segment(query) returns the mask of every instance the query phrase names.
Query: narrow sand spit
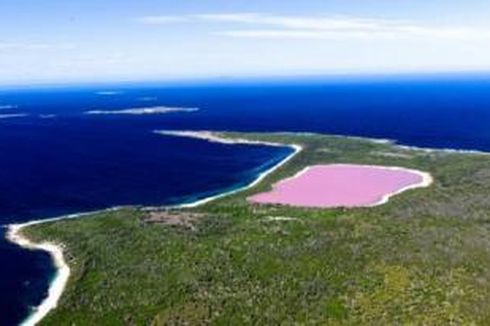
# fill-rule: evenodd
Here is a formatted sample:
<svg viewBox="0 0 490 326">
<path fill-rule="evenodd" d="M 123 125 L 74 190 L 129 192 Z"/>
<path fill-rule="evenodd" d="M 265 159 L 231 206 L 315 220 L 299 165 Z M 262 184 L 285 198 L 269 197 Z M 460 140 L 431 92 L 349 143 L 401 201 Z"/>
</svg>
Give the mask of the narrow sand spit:
<svg viewBox="0 0 490 326">
<path fill-rule="evenodd" d="M 184 131 L 162 130 L 155 130 L 154 132 L 161 135 L 192 138 L 204 140 L 211 142 L 231 145 L 236 144 L 261 145 L 273 146 L 278 147 L 285 147 L 300 148 L 300 146 L 292 144 L 287 144 L 279 143 L 264 141 L 257 141 L 245 139 L 237 138 L 231 138 L 221 137 L 220 132 L 208 131 Z"/>
<path fill-rule="evenodd" d="M 258 194 L 248 198 L 249 202 L 267 204 L 278 204 L 303 207 L 331 208 L 338 207 L 370 207 L 384 204 L 393 196 L 408 190 L 423 187 L 428 187 L 432 182 L 432 178 L 429 173 L 397 167 L 392 167 L 346 164 L 331 164 L 329 165 L 319 165 L 308 167 L 291 178 L 286 179 L 274 185 L 272 191 Z"/>
</svg>

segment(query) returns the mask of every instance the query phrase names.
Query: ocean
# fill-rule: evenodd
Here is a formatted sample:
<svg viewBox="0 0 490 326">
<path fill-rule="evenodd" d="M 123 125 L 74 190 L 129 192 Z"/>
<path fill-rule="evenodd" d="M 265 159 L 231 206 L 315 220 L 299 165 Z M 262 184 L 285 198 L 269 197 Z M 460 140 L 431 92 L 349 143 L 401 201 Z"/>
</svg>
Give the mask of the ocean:
<svg viewBox="0 0 490 326">
<path fill-rule="evenodd" d="M 291 148 L 220 144 L 191 139 L 157 135 L 156 130 L 299 131 L 389 139 L 405 145 L 424 147 L 490 151 L 490 75 L 460 75 L 314 78 L 247 80 L 221 80 L 173 83 L 136 83 L 41 87 L 0 89 L 0 225 L 124 205 L 170 205 L 189 202 L 248 184 L 259 174 L 291 154 Z M 0 325 L 16 325 L 46 296 L 49 283 L 55 272 L 47 253 L 23 250 L 4 240 L 3 228 L 0 243 Z M 174 112 L 160 114 L 154 109 L 163 107 L 177 108 Z M 86 114 L 94 110 L 99 114 Z"/>
</svg>

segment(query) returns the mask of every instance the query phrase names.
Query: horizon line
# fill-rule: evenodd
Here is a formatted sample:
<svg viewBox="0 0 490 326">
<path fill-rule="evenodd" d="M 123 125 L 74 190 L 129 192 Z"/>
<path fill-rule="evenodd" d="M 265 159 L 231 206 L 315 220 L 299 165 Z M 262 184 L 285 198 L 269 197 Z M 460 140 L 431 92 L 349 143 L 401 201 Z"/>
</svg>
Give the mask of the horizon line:
<svg viewBox="0 0 490 326">
<path fill-rule="evenodd" d="M 249 82 L 262 81 L 266 82 L 304 80 L 331 80 L 377 78 L 404 77 L 421 77 L 454 76 L 490 76 L 490 69 L 470 69 L 466 70 L 451 70 L 429 71 L 395 71 L 373 72 L 369 71 L 353 72 L 337 72 L 313 74 L 286 74 L 242 75 L 220 75 L 195 77 L 185 76 L 165 79 L 155 78 L 131 78 L 109 79 L 103 81 L 87 80 L 73 80 L 63 81 L 59 80 L 47 81 L 37 81 L 29 83 L 19 82 L 8 83 L 3 84 L 0 81 L 0 91 L 7 90 L 41 88 L 89 87 L 90 86 L 112 86 L 136 84 L 164 84 L 168 85 L 203 84 L 212 84 L 225 81 L 240 82 Z"/>
</svg>

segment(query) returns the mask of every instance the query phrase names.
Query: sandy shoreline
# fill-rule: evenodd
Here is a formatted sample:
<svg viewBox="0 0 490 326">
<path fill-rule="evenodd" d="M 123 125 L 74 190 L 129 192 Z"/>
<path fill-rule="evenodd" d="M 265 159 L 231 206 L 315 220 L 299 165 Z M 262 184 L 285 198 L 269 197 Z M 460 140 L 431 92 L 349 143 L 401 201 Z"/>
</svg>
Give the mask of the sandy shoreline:
<svg viewBox="0 0 490 326">
<path fill-rule="evenodd" d="M 293 148 L 294 152 L 273 167 L 261 173 L 254 181 L 247 185 L 233 190 L 209 197 L 201 199 L 191 203 L 176 205 L 175 208 L 190 208 L 199 206 L 210 202 L 214 200 L 228 196 L 251 188 L 255 186 L 262 181 L 269 175 L 281 167 L 288 162 L 299 153 L 303 149 L 301 146 L 294 144 L 285 144 L 270 142 L 252 141 L 245 139 L 241 139 L 237 138 L 231 139 L 219 137 L 219 133 L 215 133 L 207 131 L 198 132 L 192 131 L 154 131 L 158 134 L 170 136 L 194 138 L 213 142 L 232 145 L 235 144 L 260 145 L 283 147 L 289 147 Z"/>
<path fill-rule="evenodd" d="M 37 325 L 51 310 L 56 308 L 69 279 L 70 273 L 70 269 L 63 256 L 63 244 L 46 242 L 44 243 L 35 243 L 22 235 L 22 229 L 30 226 L 70 219 L 78 218 L 104 212 L 112 211 L 124 208 L 120 206 L 102 210 L 68 215 L 59 217 L 37 220 L 19 224 L 12 224 L 8 225 L 7 238 L 10 241 L 26 249 L 33 250 L 43 250 L 50 254 L 57 269 L 57 273 L 50 285 L 48 296 L 38 307 L 34 308 L 32 314 L 20 325 L 27 326 Z M 252 188 L 261 182 L 268 176 L 287 163 L 304 149 L 299 145 L 279 143 L 263 141 L 256 141 L 245 139 L 236 138 L 232 139 L 220 137 L 220 131 L 178 131 L 154 130 L 155 133 L 167 136 L 196 138 L 207 141 L 231 145 L 237 144 L 254 145 L 261 145 L 292 148 L 294 152 L 278 163 L 269 169 L 263 172 L 253 181 L 248 185 L 219 194 L 198 200 L 194 202 L 172 206 L 164 206 L 168 208 L 189 208 L 196 207 L 227 196 Z M 426 187 L 432 184 L 433 180 L 430 174 L 416 170 L 412 170 L 398 167 L 387 167 L 385 168 L 400 169 L 422 175 L 423 180 L 420 184 L 408 186 L 396 192 L 385 195 L 380 201 L 371 206 L 376 206 L 384 204 L 393 196 L 410 189 Z M 366 139 L 377 143 L 391 143 L 391 141 L 383 139 Z M 444 151 L 446 150 L 410 148 L 401 146 L 407 149 L 434 151 Z M 292 177 L 293 178 L 306 171 L 310 167 L 307 167 Z M 296 134 L 280 132 L 279 134 Z M 447 150 L 453 152 L 458 152 L 458 150 Z M 312 134 L 310 133 L 298 133 L 301 134 Z M 359 137 L 352 137 L 354 138 L 364 139 Z M 340 137 L 350 137 L 348 136 L 337 136 Z"/>
<path fill-rule="evenodd" d="M 41 321 L 51 310 L 57 307 L 60 298 L 68 281 L 70 273 L 69 267 L 63 257 L 63 245 L 48 242 L 42 243 L 33 243 L 20 232 L 24 227 L 40 223 L 27 223 L 25 224 L 19 224 L 10 226 L 8 231 L 7 238 L 10 241 L 26 249 L 33 250 L 42 250 L 49 253 L 57 270 L 56 274 L 49 288 L 48 296 L 34 311 L 27 319 L 23 321 L 21 325 L 26 326 L 30 326 L 35 325 Z"/>
<path fill-rule="evenodd" d="M 155 130 L 154 133 L 166 136 L 182 137 L 198 139 L 205 140 L 210 142 L 233 145 L 234 144 L 259 145 L 262 145 L 278 147 L 290 147 L 296 149 L 302 147 L 294 144 L 287 144 L 264 141 L 257 141 L 245 139 L 236 138 L 232 138 L 221 137 L 219 131 L 183 131 L 161 130 Z"/>
<path fill-rule="evenodd" d="M 47 298 L 22 322 L 21 326 L 33 326 L 39 323 L 52 310 L 56 308 L 67 284 L 70 274 L 70 269 L 63 256 L 63 244 L 47 242 L 41 243 L 34 243 L 22 234 L 22 229 L 30 226 L 70 219 L 78 218 L 104 212 L 114 211 L 123 208 L 119 206 L 103 210 L 69 215 L 58 217 L 38 220 L 17 224 L 11 224 L 7 226 L 7 240 L 24 248 L 30 250 L 41 250 L 49 253 L 57 270 L 56 274 L 50 285 Z M 171 136 L 182 137 L 189 137 L 194 138 L 231 145 L 236 144 L 261 145 L 286 147 L 290 147 L 294 149 L 293 153 L 271 168 L 263 172 L 252 182 L 246 186 L 206 198 L 201 199 L 191 203 L 173 206 L 177 208 L 190 208 L 205 204 L 219 198 L 234 194 L 253 187 L 259 183 L 269 175 L 288 162 L 302 150 L 301 146 L 293 144 L 285 144 L 268 142 L 252 141 L 244 139 L 230 139 L 219 137 L 219 133 L 215 133 L 207 131 L 198 132 L 194 131 L 155 131 L 155 133 Z"/>
<path fill-rule="evenodd" d="M 34 308 L 32 314 L 20 325 L 27 326 L 36 325 L 52 310 L 56 308 L 69 279 L 70 273 L 70 269 L 63 256 L 63 244 L 46 242 L 44 243 L 35 243 L 22 235 L 22 229 L 30 226 L 70 219 L 78 218 L 104 212 L 112 211 L 124 208 L 119 206 L 103 210 L 76 214 L 27 222 L 25 223 L 8 225 L 7 238 L 10 241 L 26 249 L 33 250 L 43 250 L 50 254 L 57 269 L 57 273 L 50 285 L 48 296 L 38 307 Z M 261 145 L 283 147 L 290 147 L 295 151 L 270 169 L 263 172 L 253 181 L 248 185 L 190 203 L 182 204 L 174 206 L 164 206 L 171 208 L 191 208 L 206 204 L 214 200 L 228 196 L 251 188 L 262 182 L 265 178 L 287 163 L 304 149 L 299 145 L 279 143 L 263 141 L 256 141 L 236 138 L 232 139 L 220 137 L 220 131 L 177 131 L 155 130 L 155 133 L 167 136 L 184 137 L 199 139 L 212 142 L 232 145 L 236 144 L 255 145 Z M 387 168 L 407 170 L 421 175 L 424 181 L 419 184 L 408 186 L 396 192 L 388 194 L 371 206 L 376 206 L 384 204 L 393 196 L 410 189 L 426 187 L 433 183 L 432 175 L 420 171 L 396 167 L 387 167 Z M 446 151 L 446 150 L 428 149 L 396 145 L 394 142 L 394 145 L 408 150 L 437 151 Z M 367 139 L 367 140 L 378 143 L 393 143 L 389 140 L 383 139 Z M 472 151 L 447 150 L 449 152 L 460 152 L 481 154 L 480 152 Z M 296 176 L 309 168 L 307 167 L 296 175 Z M 296 134 L 280 132 L 279 134 Z M 351 137 L 354 138 L 365 139 L 360 137 Z M 298 133 L 301 134 L 312 134 L 310 133 Z M 337 136 L 344 137 L 350 138 L 349 136 Z"/>
<path fill-rule="evenodd" d="M 7 225 L 6 239 L 15 244 L 23 248 L 30 250 L 41 250 L 49 253 L 57 270 L 56 274 L 50 285 L 47 298 L 38 306 L 34 308 L 32 313 L 20 324 L 23 326 L 32 326 L 38 323 L 52 310 L 56 308 L 63 292 L 67 284 L 70 274 L 70 269 L 63 256 L 63 244 L 49 242 L 37 243 L 33 242 L 22 234 L 22 229 L 31 226 L 54 222 L 69 219 L 73 219 L 98 213 L 107 212 L 120 209 L 123 207 L 114 207 L 108 209 L 91 212 L 81 213 L 52 218 L 31 221 L 25 223 L 13 224 Z"/>
</svg>

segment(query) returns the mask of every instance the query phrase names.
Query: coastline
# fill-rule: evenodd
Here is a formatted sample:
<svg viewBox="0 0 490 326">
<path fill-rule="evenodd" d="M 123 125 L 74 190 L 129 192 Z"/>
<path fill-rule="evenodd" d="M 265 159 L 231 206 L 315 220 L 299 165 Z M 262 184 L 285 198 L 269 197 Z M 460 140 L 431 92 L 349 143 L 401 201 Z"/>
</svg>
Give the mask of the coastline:
<svg viewBox="0 0 490 326">
<path fill-rule="evenodd" d="M 368 141 L 377 144 L 390 144 L 393 146 L 402 150 L 417 151 L 428 153 L 438 152 L 452 154 L 490 155 L 490 153 L 482 150 L 470 149 L 455 149 L 443 147 L 424 147 L 401 144 L 396 140 L 388 138 L 379 138 L 349 135 L 335 134 L 324 134 L 315 132 L 297 131 L 299 132 L 281 131 L 276 131 L 274 132 L 267 132 L 267 134 L 286 135 L 320 136 L 322 135 L 326 135 L 338 138 L 342 138 L 355 140 Z M 214 142 L 229 144 L 233 144 L 236 139 L 220 138 L 215 136 L 228 131 L 193 131 L 171 130 L 155 130 L 154 133 L 165 135 L 169 135 L 193 138 L 206 140 Z M 238 143 L 247 144 L 259 144 L 274 146 L 288 146 L 288 144 L 284 144 L 269 142 L 259 142 L 247 140 L 243 140 Z"/>
<path fill-rule="evenodd" d="M 181 208 L 191 208 L 206 204 L 217 199 L 221 198 L 252 188 L 258 184 L 271 174 L 291 160 L 294 157 L 304 149 L 301 146 L 296 144 L 285 144 L 270 142 L 253 141 L 238 138 L 230 139 L 222 137 L 219 137 L 219 132 L 201 131 L 203 132 L 185 131 L 154 131 L 155 133 L 168 136 L 185 137 L 199 139 L 222 144 L 232 145 L 236 144 L 257 145 L 262 145 L 280 147 L 288 147 L 293 148 L 294 152 L 274 166 L 258 175 L 258 177 L 248 185 L 219 194 L 198 200 L 194 202 L 172 206 L 168 206 L 166 207 Z"/>
<path fill-rule="evenodd" d="M 25 223 L 11 224 L 7 225 L 6 239 L 11 242 L 27 250 L 41 250 L 49 253 L 57 270 L 55 275 L 49 287 L 48 296 L 42 301 L 40 305 L 34 308 L 32 312 L 21 324 L 23 326 L 33 326 L 37 324 L 52 310 L 56 308 L 67 284 L 70 274 L 70 269 L 64 258 L 63 252 L 64 248 L 63 244 L 50 242 L 35 243 L 22 234 L 22 229 L 31 226 L 77 218 L 94 214 L 113 211 L 123 208 L 123 205 L 111 208 L 89 212 L 73 214 L 57 217 L 30 221 Z"/>
<path fill-rule="evenodd" d="M 198 139 L 216 143 L 231 145 L 237 144 L 254 145 L 262 145 L 278 147 L 293 147 L 291 148 L 302 147 L 294 144 L 287 144 L 264 141 L 257 141 L 245 139 L 237 138 L 227 138 L 219 135 L 224 131 L 209 131 L 205 130 L 201 131 L 184 131 L 162 130 L 154 130 L 153 132 L 160 135 L 167 136 L 181 137 Z"/>
<path fill-rule="evenodd" d="M 48 295 L 21 324 L 23 326 L 33 326 L 39 323 L 52 310 L 56 308 L 67 284 L 70 276 L 70 269 L 63 255 L 64 247 L 62 243 L 54 243 L 50 242 L 36 243 L 22 235 L 22 229 L 31 226 L 71 219 L 73 219 L 100 213 L 118 210 L 128 206 L 117 206 L 110 208 L 96 211 L 73 214 L 58 217 L 36 220 L 23 223 L 7 225 L 6 239 L 11 242 L 27 250 L 41 250 L 49 253 L 57 270 L 56 274 L 49 287 Z M 219 137 L 219 132 L 214 132 L 204 131 L 200 132 L 178 131 L 173 132 L 161 131 L 155 131 L 155 133 L 164 135 L 180 137 L 187 137 L 199 139 L 231 145 L 236 144 L 261 145 L 293 148 L 294 152 L 269 169 L 263 172 L 253 181 L 247 185 L 233 190 L 198 200 L 194 202 L 172 206 L 165 206 L 171 208 L 190 208 L 199 206 L 220 198 L 225 197 L 246 190 L 255 186 L 269 175 L 288 162 L 302 150 L 301 146 L 294 144 L 285 144 L 269 142 L 253 141 L 242 139 L 228 139 L 223 137 Z M 144 207 L 150 209 L 153 207 Z"/>
<path fill-rule="evenodd" d="M 28 250 L 42 250 L 48 252 L 52 258 L 57 270 L 56 274 L 51 282 L 48 293 L 48 297 L 43 300 L 40 305 L 34 308 L 31 314 L 20 325 L 27 326 L 36 325 L 52 310 L 56 308 L 68 282 L 70 274 L 70 269 L 63 255 L 64 248 L 62 243 L 35 243 L 22 235 L 22 229 L 30 226 L 70 219 L 74 219 L 99 213 L 117 210 L 127 206 L 119 206 L 106 209 L 32 221 L 24 223 L 7 225 L 6 239 Z M 221 133 L 226 131 L 177 131 L 155 130 L 154 133 L 166 136 L 185 137 L 230 145 L 238 144 L 251 145 L 260 145 L 292 148 L 295 151 L 270 168 L 261 173 L 250 183 L 241 187 L 192 202 L 171 206 L 142 207 L 146 209 L 159 208 L 163 207 L 172 208 L 193 208 L 227 196 L 232 195 L 251 188 L 262 182 L 265 178 L 287 163 L 303 150 L 302 146 L 295 144 L 278 143 L 265 141 L 256 141 L 247 139 L 220 137 Z M 408 171 L 419 174 L 423 179 L 420 183 L 411 185 L 389 194 L 384 195 L 378 202 L 362 207 L 373 207 L 385 204 L 394 196 L 411 189 L 429 187 L 434 181 L 429 173 L 408 168 L 370 165 L 364 166 Z M 483 155 L 489 155 L 490 153 L 473 150 L 443 149 L 422 148 L 397 144 L 394 140 L 367 138 L 352 136 L 332 135 L 336 137 L 361 139 L 377 143 L 388 143 L 401 149 L 428 152 L 440 152 Z M 274 134 L 286 134 L 321 135 L 316 133 L 298 132 L 277 132 Z M 310 167 L 306 168 L 290 178 L 296 177 Z"/>
<path fill-rule="evenodd" d="M 56 274 L 50 285 L 47 298 L 40 304 L 29 317 L 20 324 L 23 326 L 33 326 L 37 324 L 52 310 L 57 307 L 60 298 L 67 284 L 70 274 L 70 269 L 63 256 L 63 245 L 49 242 L 39 243 L 31 242 L 28 238 L 24 237 L 20 231 L 25 227 L 30 225 L 39 224 L 37 223 L 24 224 L 26 225 L 19 224 L 10 226 L 8 230 L 7 237 L 8 240 L 26 249 L 33 250 L 40 250 L 48 252 L 50 255 L 56 268 Z"/>
</svg>

